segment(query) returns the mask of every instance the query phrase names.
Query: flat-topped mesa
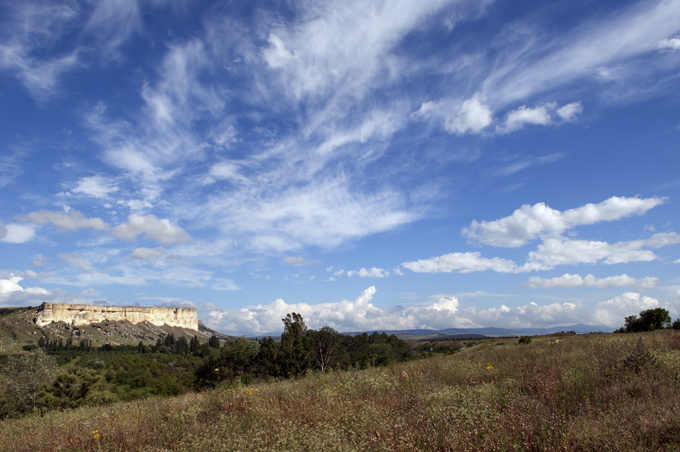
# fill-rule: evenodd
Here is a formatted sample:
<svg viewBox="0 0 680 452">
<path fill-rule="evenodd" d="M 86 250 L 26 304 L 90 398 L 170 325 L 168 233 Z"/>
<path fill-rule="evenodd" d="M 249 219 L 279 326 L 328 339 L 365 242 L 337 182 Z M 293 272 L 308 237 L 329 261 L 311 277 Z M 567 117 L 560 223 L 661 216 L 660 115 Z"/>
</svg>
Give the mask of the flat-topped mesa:
<svg viewBox="0 0 680 452">
<path fill-rule="evenodd" d="M 74 325 L 80 325 L 105 322 L 106 321 L 128 321 L 135 324 L 145 321 L 157 326 L 165 325 L 190 329 L 198 331 L 197 309 L 193 308 L 143 307 L 96 306 L 87 305 L 44 303 L 38 308 L 38 312 L 34 321 L 37 326 L 42 327 L 54 321 L 61 321 Z"/>
</svg>

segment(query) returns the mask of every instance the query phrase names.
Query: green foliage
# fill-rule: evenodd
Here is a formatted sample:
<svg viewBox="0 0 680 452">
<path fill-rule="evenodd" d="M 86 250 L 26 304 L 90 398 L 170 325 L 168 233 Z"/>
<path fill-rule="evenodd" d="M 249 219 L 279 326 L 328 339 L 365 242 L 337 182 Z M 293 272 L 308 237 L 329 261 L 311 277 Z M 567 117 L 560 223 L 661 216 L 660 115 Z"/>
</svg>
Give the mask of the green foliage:
<svg viewBox="0 0 680 452">
<path fill-rule="evenodd" d="M 672 324 L 672 328 L 675 330 L 680 330 L 680 318 L 678 319 L 676 319 Z"/>
<path fill-rule="evenodd" d="M 660 362 L 647 350 L 641 337 L 640 337 L 635 347 L 632 351 L 623 361 L 622 365 L 625 370 L 637 373 L 647 368 L 658 367 Z"/>
<path fill-rule="evenodd" d="M 226 341 L 221 349 L 213 353 L 203 360 L 196 372 L 197 382 L 198 386 L 214 386 L 223 381 L 233 379 L 240 375 L 250 373 L 255 359 L 258 353 L 259 344 L 244 337 L 233 338 Z"/>
<path fill-rule="evenodd" d="M 671 318 L 669 313 L 666 309 L 660 308 L 655 308 L 639 312 L 639 317 L 633 315 L 625 318 L 625 328 L 627 332 L 635 332 L 652 331 L 669 327 L 671 323 Z"/>
<path fill-rule="evenodd" d="M 526 336 L 519 337 L 518 344 L 527 344 L 531 343 L 532 339 L 530 337 Z"/>
<path fill-rule="evenodd" d="M 57 408 L 73 408 L 81 405 L 94 385 L 100 380 L 100 375 L 96 370 L 80 367 L 74 367 L 65 372 L 59 374 L 54 382 L 41 392 L 40 397 L 40 404 L 50 409 Z"/>
<path fill-rule="evenodd" d="M 0 369 L 4 377 L 5 399 L 0 410 L 0 416 L 17 416 L 31 411 L 38 406 L 39 393 L 43 386 L 51 383 L 56 377 L 58 370 L 58 366 L 54 357 L 48 355 L 41 349 L 35 349 L 28 355 L 22 355 L 10 356 L 7 361 Z"/>
</svg>

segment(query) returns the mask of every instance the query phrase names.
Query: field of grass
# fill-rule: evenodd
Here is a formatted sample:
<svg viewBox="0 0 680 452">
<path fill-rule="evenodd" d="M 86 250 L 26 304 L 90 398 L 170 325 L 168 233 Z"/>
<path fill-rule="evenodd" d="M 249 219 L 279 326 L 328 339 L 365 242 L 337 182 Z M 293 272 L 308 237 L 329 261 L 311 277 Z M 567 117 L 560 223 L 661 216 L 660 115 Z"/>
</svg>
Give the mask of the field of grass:
<svg viewBox="0 0 680 452">
<path fill-rule="evenodd" d="M 0 451 L 216 451 L 333 450 L 464 451 L 561 450 L 616 451 L 649 450 L 680 451 L 680 332 L 660 331 L 652 333 L 537 337 L 529 344 L 517 345 L 517 339 L 489 340 L 455 354 L 437 354 L 431 358 L 358 371 L 316 373 L 294 380 L 221 387 L 213 391 L 83 408 L 0 422 Z"/>
</svg>

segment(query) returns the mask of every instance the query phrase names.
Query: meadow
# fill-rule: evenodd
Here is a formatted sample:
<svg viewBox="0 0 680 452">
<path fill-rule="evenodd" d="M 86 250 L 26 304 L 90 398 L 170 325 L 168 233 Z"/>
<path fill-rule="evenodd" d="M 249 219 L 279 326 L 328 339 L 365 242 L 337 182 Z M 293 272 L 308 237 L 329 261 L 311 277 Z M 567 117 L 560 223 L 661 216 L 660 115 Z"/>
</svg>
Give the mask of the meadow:
<svg viewBox="0 0 680 452">
<path fill-rule="evenodd" d="M 680 451 L 680 332 L 669 330 L 648 333 L 569 335 L 548 335 L 520 345 L 516 339 L 488 340 L 460 352 L 362 370 L 311 372 L 294 379 L 252 383 L 246 387 L 237 378 L 212 390 L 166 398 L 157 397 L 97 407 L 87 407 L 0 421 L 0 451 L 279 451 L 284 450 L 331 451 L 468 451 L 559 450 L 618 451 L 651 450 Z"/>
</svg>

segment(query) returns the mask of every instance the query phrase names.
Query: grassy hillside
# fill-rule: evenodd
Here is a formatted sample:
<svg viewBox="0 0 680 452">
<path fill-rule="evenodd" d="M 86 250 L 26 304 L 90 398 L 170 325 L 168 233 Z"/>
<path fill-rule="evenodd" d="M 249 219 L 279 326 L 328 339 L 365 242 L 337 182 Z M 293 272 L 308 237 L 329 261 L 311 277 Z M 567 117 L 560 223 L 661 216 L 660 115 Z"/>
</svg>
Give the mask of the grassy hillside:
<svg viewBox="0 0 680 452">
<path fill-rule="evenodd" d="M 619 450 L 680 450 L 680 334 L 675 331 L 661 331 L 656 333 L 546 337 L 519 346 L 516 339 L 491 340 L 454 354 L 438 354 L 432 358 L 362 371 L 318 373 L 294 380 L 244 386 L 221 387 L 214 391 L 123 403 L 97 408 L 87 408 L 0 422 L 0 451 L 100 450 L 105 451 L 328 450 Z"/>
</svg>

